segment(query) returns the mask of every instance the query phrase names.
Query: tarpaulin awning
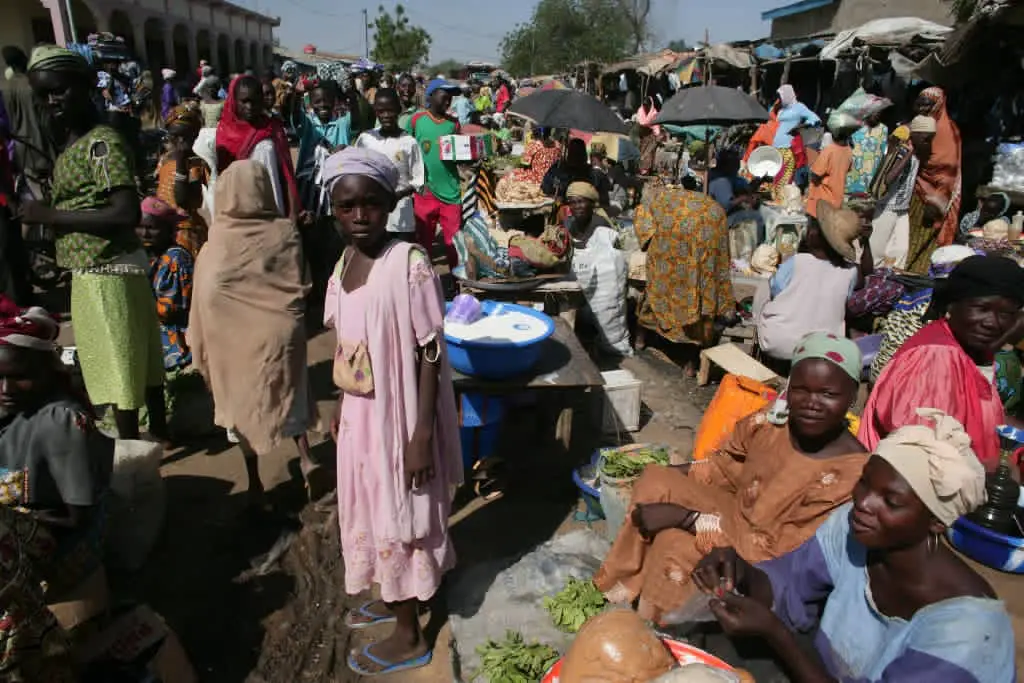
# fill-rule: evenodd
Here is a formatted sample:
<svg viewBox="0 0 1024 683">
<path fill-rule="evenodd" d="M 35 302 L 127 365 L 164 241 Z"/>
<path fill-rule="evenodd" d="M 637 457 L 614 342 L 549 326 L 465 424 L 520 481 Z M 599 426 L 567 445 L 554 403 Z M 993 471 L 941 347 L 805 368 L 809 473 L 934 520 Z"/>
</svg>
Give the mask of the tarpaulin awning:
<svg viewBox="0 0 1024 683">
<path fill-rule="evenodd" d="M 942 43 L 953 30 L 948 27 L 916 17 L 881 19 L 870 21 L 855 29 L 840 32 L 820 53 L 820 59 L 836 60 L 845 50 L 861 45 L 889 47 L 897 47 L 913 44 Z"/>
<path fill-rule="evenodd" d="M 705 59 L 724 63 L 730 66 L 740 69 L 748 69 L 756 64 L 750 52 L 744 49 L 736 48 L 726 44 L 717 44 L 705 47 L 701 50 L 701 54 Z"/>
</svg>

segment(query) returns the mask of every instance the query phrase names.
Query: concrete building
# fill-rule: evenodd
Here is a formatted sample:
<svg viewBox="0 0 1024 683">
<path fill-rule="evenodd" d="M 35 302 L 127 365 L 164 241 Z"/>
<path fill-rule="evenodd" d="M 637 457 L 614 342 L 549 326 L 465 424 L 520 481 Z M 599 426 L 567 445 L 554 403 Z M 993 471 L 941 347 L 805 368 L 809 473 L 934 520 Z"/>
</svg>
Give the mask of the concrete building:
<svg viewBox="0 0 1024 683">
<path fill-rule="evenodd" d="M 154 70 L 170 66 L 183 74 L 195 69 L 200 59 L 206 59 L 223 73 L 238 72 L 250 67 L 260 70 L 273 64 L 273 29 L 280 25 L 280 19 L 255 12 L 223 0 L 0 0 L 2 20 L 0 24 L 0 45 L 18 45 L 28 52 L 39 42 L 84 42 L 90 33 L 109 32 L 122 37 L 140 60 Z"/>
<path fill-rule="evenodd" d="M 942 0 L 801 0 L 762 13 L 762 19 L 772 21 L 770 40 L 782 41 L 820 34 L 834 33 L 858 27 L 874 19 L 905 17 L 916 17 L 947 26 L 953 23 L 950 13 L 950 4 Z"/>
</svg>

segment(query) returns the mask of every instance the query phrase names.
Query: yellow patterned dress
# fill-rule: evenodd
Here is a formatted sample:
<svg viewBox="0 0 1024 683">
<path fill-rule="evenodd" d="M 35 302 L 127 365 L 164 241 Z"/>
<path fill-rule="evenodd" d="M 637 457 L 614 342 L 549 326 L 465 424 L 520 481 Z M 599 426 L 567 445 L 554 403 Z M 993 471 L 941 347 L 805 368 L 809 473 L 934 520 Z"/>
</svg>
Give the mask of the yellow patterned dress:
<svg viewBox="0 0 1024 683">
<path fill-rule="evenodd" d="M 727 217 L 723 208 L 709 196 L 673 187 L 656 187 L 649 190 L 642 206 L 638 208 L 634 224 L 641 248 L 647 251 L 647 287 L 638 305 L 638 324 L 674 343 L 690 343 L 705 346 L 712 343 L 714 318 L 734 307 L 734 297 L 731 283 Z"/>
</svg>

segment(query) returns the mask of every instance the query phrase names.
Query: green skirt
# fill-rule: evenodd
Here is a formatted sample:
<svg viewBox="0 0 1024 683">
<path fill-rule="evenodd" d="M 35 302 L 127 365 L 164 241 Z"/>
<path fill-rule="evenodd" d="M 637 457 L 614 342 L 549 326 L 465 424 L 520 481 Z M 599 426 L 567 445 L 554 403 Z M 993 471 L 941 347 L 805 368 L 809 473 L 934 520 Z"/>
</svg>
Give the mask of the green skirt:
<svg viewBox="0 0 1024 683">
<path fill-rule="evenodd" d="M 154 296 L 148 278 L 141 272 L 137 274 L 77 272 L 72 275 L 71 308 L 73 330 L 84 381 L 90 399 L 94 405 L 111 405 L 120 410 L 137 410 L 144 407 L 146 388 L 162 386 L 164 379 L 163 352 Z"/>
</svg>

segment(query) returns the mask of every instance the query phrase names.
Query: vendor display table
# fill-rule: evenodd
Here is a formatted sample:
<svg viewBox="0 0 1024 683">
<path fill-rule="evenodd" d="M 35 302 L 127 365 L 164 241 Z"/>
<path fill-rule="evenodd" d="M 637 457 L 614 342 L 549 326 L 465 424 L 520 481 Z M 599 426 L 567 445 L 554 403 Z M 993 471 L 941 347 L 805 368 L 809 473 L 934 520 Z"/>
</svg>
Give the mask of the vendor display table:
<svg viewBox="0 0 1024 683">
<path fill-rule="evenodd" d="M 478 393 L 494 395 L 505 395 L 535 392 L 554 402 L 555 413 L 544 410 L 537 411 L 538 418 L 543 419 L 552 414 L 558 415 L 555 427 L 555 437 L 568 453 L 571 445 L 572 428 L 576 404 L 582 409 L 580 417 L 584 419 L 585 433 L 592 434 L 597 432 L 595 420 L 600 403 L 596 399 L 594 390 L 604 386 L 604 381 L 599 370 L 581 345 L 570 325 L 564 319 L 556 319 L 555 332 L 544 344 L 540 359 L 532 372 L 524 376 L 503 380 L 489 380 L 453 373 L 453 383 L 456 393 Z"/>
<path fill-rule="evenodd" d="M 806 230 L 808 220 L 806 214 L 788 214 L 780 207 L 762 203 L 760 207 L 760 212 L 765 224 L 766 243 L 775 244 L 777 230 L 788 228 L 796 231 L 801 239 Z"/>
<path fill-rule="evenodd" d="M 460 282 L 460 291 L 477 297 L 529 305 L 540 304 L 544 313 L 554 318 L 560 318 L 566 321 L 571 329 L 575 328 L 576 313 L 584 305 L 585 301 L 582 289 L 574 275 L 568 274 L 562 278 L 544 281 L 536 287 L 525 291 L 502 292 L 489 290 L 485 291 Z"/>
</svg>

